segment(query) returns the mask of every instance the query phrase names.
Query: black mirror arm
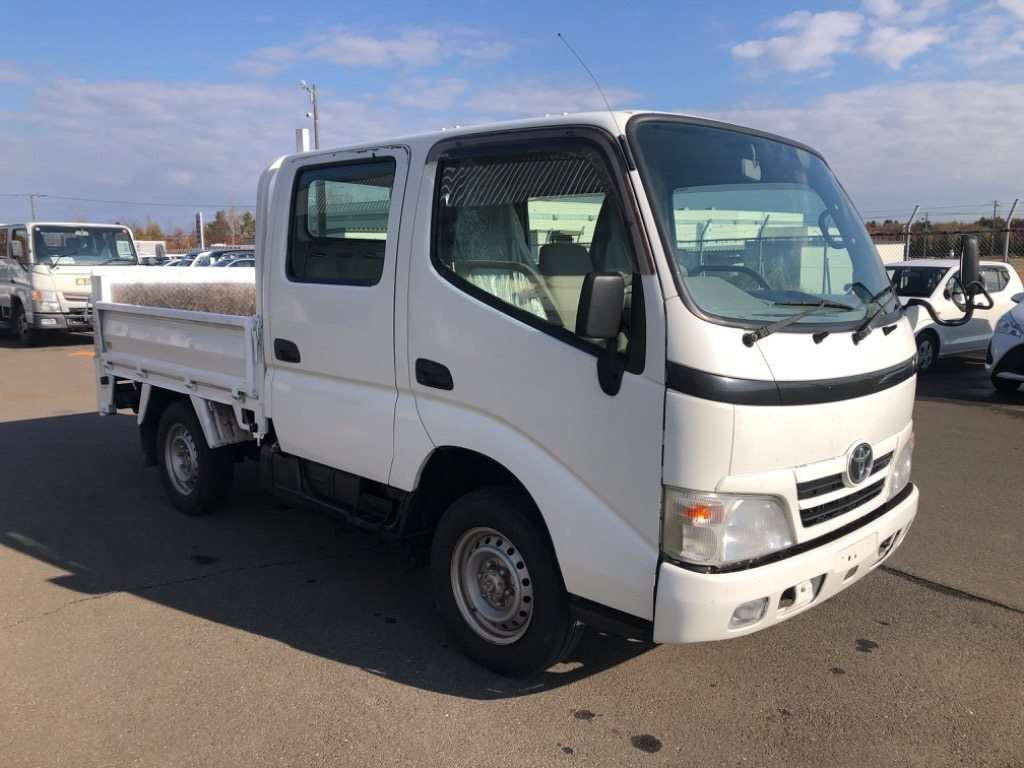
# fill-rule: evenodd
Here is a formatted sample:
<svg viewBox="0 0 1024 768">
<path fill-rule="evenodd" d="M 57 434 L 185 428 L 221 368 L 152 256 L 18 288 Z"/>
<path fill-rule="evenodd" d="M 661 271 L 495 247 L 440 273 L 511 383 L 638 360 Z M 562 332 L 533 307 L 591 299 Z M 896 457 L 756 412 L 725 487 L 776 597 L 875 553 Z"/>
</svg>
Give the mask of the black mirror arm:
<svg viewBox="0 0 1024 768">
<path fill-rule="evenodd" d="M 599 383 L 603 392 L 611 397 L 617 395 L 620 389 L 626 365 L 626 358 L 618 353 L 618 340 L 613 338 L 606 341 L 604 349 L 600 353 L 597 360 L 597 370 Z"/>
<path fill-rule="evenodd" d="M 904 307 L 915 306 L 923 307 L 936 324 L 948 327 L 956 327 L 964 325 L 972 320 L 975 309 L 990 309 L 994 307 L 994 302 L 981 280 L 964 287 L 964 295 L 967 300 L 963 317 L 952 320 L 946 320 L 940 319 L 929 302 L 923 299 L 915 298 L 908 299 Z M 988 300 L 988 305 L 976 305 L 975 298 L 979 292 Z"/>
</svg>

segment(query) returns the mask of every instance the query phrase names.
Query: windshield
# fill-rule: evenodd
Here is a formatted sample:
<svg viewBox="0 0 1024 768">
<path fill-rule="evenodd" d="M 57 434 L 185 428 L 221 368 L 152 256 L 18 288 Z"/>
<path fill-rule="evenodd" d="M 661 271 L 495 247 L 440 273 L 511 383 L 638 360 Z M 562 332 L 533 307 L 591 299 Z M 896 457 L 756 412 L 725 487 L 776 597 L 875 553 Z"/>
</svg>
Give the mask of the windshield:
<svg viewBox="0 0 1024 768">
<path fill-rule="evenodd" d="M 896 293 L 898 296 L 925 298 L 930 297 L 941 282 L 948 269 L 944 267 L 889 267 L 888 271 Z"/>
<path fill-rule="evenodd" d="M 124 229 L 77 226 L 63 226 L 41 225 L 33 227 L 33 254 L 35 263 L 50 266 L 95 266 L 103 264 L 138 264 L 137 257 L 131 235 Z"/>
<path fill-rule="evenodd" d="M 869 299 L 889 285 L 886 273 L 858 215 L 826 164 L 811 152 L 780 141 L 721 128 L 672 120 L 639 120 L 631 134 L 640 156 L 644 179 L 682 289 L 703 313 L 747 325 L 761 325 L 794 314 L 794 307 L 826 301 L 846 306 L 826 307 L 799 320 L 794 326 L 817 326 L 861 321 L 869 311 Z"/>
</svg>

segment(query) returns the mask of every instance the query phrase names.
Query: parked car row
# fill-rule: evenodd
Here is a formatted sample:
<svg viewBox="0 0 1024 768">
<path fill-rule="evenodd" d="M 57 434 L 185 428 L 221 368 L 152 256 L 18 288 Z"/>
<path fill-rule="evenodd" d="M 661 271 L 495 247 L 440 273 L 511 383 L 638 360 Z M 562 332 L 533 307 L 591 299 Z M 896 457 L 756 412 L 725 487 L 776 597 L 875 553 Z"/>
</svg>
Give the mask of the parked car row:
<svg viewBox="0 0 1024 768">
<path fill-rule="evenodd" d="M 185 267 L 189 268 L 198 267 L 219 266 L 224 267 L 228 266 L 251 267 L 255 266 L 255 251 L 251 248 L 227 247 L 213 247 L 207 249 L 191 251 L 180 257 L 174 258 L 162 265 L 164 266 Z"/>
<path fill-rule="evenodd" d="M 1024 284 L 1015 269 L 1003 262 L 985 261 L 980 263 L 979 272 L 992 304 L 976 308 L 969 322 L 955 326 L 939 325 L 929 314 L 913 304 L 914 299 L 927 300 L 941 319 L 962 316 L 965 299 L 959 273 L 959 262 L 951 259 L 920 259 L 889 264 L 887 268 L 895 293 L 906 307 L 906 314 L 913 326 L 917 345 L 918 373 L 929 373 L 940 358 L 980 354 L 987 351 L 987 366 L 994 387 L 1001 392 L 1014 392 L 1024 380 L 1024 313 L 1020 307 L 1024 294 Z"/>
</svg>

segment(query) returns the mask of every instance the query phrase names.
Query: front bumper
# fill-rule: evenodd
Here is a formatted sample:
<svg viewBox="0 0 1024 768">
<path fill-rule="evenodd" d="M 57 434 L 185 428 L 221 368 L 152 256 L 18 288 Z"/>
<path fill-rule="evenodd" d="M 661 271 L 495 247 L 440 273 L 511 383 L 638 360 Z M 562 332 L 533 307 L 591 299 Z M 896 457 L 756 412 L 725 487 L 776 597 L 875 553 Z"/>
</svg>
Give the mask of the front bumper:
<svg viewBox="0 0 1024 768">
<path fill-rule="evenodd" d="M 991 338 L 986 359 L 986 369 L 990 375 L 1003 375 L 1007 378 L 1020 380 L 1024 375 L 1024 342 L 1018 337 L 1002 333 L 997 333 Z"/>
<path fill-rule="evenodd" d="M 33 312 L 33 328 L 44 331 L 53 330 L 87 331 L 92 329 L 92 312 L 68 313 L 49 313 Z"/>
<path fill-rule="evenodd" d="M 728 639 L 768 628 L 819 604 L 856 582 L 888 558 L 902 542 L 916 515 L 919 495 L 917 488 L 912 486 L 909 492 L 882 515 L 836 539 L 770 564 L 727 573 L 703 573 L 666 562 L 660 564 L 656 600 L 653 640 L 659 643 L 685 643 Z M 765 615 L 757 622 L 735 629 L 730 629 L 730 620 L 739 605 L 765 597 L 769 599 Z M 812 598 L 805 603 L 779 607 L 785 593 L 807 581 L 817 585 Z"/>
</svg>

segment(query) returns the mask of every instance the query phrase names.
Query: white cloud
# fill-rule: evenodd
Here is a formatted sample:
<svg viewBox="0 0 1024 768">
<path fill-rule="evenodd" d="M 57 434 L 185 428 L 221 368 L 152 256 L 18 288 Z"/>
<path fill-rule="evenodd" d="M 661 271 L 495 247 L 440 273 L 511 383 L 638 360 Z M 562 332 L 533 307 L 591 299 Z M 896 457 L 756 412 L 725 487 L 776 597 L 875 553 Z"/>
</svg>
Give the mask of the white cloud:
<svg viewBox="0 0 1024 768">
<path fill-rule="evenodd" d="M 998 0 L 998 5 L 1000 6 L 1018 18 L 1024 21 L 1024 0 Z"/>
<path fill-rule="evenodd" d="M 428 110 L 441 110 L 450 108 L 458 97 L 464 93 L 468 86 L 467 81 L 456 78 L 448 78 L 434 82 L 419 78 L 406 81 L 391 89 L 391 99 L 399 106 Z"/>
<path fill-rule="evenodd" d="M 899 69 L 906 60 L 945 40 L 947 36 L 947 30 L 941 27 L 931 26 L 905 30 L 891 26 L 879 26 L 872 30 L 863 49 L 867 56 L 882 62 L 894 70 Z"/>
<path fill-rule="evenodd" d="M 517 81 L 484 86 L 466 102 L 469 107 L 486 114 L 525 116 L 535 116 L 550 113 L 573 112 L 604 109 L 605 105 L 600 95 L 593 86 L 585 85 L 576 88 L 551 85 L 534 81 Z M 636 100 L 639 94 L 625 88 L 605 88 L 605 93 L 613 108 L 623 107 Z"/>
<path fill-rule="evenodd" d="M 1021 195 L 1020 163 L 1015 162 L 1021 151 L 1019 135 L 1005 127 L 1024 124 L 1024 84 L 1001 85 L 988 82 L 968 81 L 886 85 L 833 93 L 800 108 L 742 109 L 718 113 L 714 117 L 771 131 L 804 141 L 822 151 L 862 210 L 906 210 L 915 203 L 931 204 L 1011 198 Z M 984 119 L 988 115 L 1000 115 L 998 120 Z"/>
<path fill-rule="evenodd" d="M 863 17 L 858 13 L 835 11 L 816 13 L 797 11 L 777 19 L 772 26 L 785 34 L 767 38 L 747 41 L 734 46 L 731 50 L 734 57 L 741 60 L 762 62 L 788 72 L 801 72 L 811 70 L 826 70 L 832 67 L 834 55 L 851 51 L 863 25 Z"/>
<path fill-rule="evenodd" d="M 478 60 L 503 58 L 513 49 L 511 45 L 501 41 L 482 40 L 479 31 L 466 28 L 440 30 L 432 28 L 406 29 L 392 36 L 377 36 L 339 25 L 327 31 L 314 34 L 292 44 L 272 46 L 257 49 L 236 63 L 235 68 L 243 73 L 260 77 L 272 75 L 284 68 L 300 61 L 318 61 L 349 68 L 379 68 L 402 67 L 417 69 L 436 65 L 447 59 L 458 57 Z"/>
<path fill-rule="evenodd" d="M 182 82 L 86 82 L 66 79 L 37 88 L 29 110 L 0 114 L 0 135 L 5 135 L 4 182 L 7 189 L 23 189 L 58 195 L 127 200 L 217 204 L 254 202 L 258 175 L 275 157 L 294 151 L 294 128 L 303 126 L 304 96 L 296 87 Z M 425 129 L 430 126 L 379 101 L 352 100 L 327 90 L 322 93 L 321 128 L 325 147 Z M 77 215 L 134 221 L 150 215 L 165 223 L 187 226 L 190 209 L 137 206 L 102 206 L 45 200 L 42 204 L 47 215 Z M 21 213 L 22 200 L 0 198 L 0 221 L 4 211 Z"/>
<path fill-rule="evenodd" d="M 976 69 L 1004 65 L 1006 62 L 1024 58 L 1024 24 L 1017 22 L 1005 12 L 1000 12 L 992 6 L 984 6 L 968 14 L 963 25 L 964 33 L 954 42 L 954 49 L 969 67 Z"/>
<path fill-rule="evenodd" d="M 943 11 L 948 4 L 948 0 L 921 0 L 913 4 L 905 4 L 899 0 L 865 0 L 864 7 L 868 14 L 886 23 L 894 23 L 898 22 L 911 25 L 919 24 L 929 17 Z"/>
<path fill-rule="evenodd" d="M 19 84 L 27 82 L 29 79 L 28 75 L 21 70 L 12 60 L 0 60 L 0 83 Z"/>
</svg>

